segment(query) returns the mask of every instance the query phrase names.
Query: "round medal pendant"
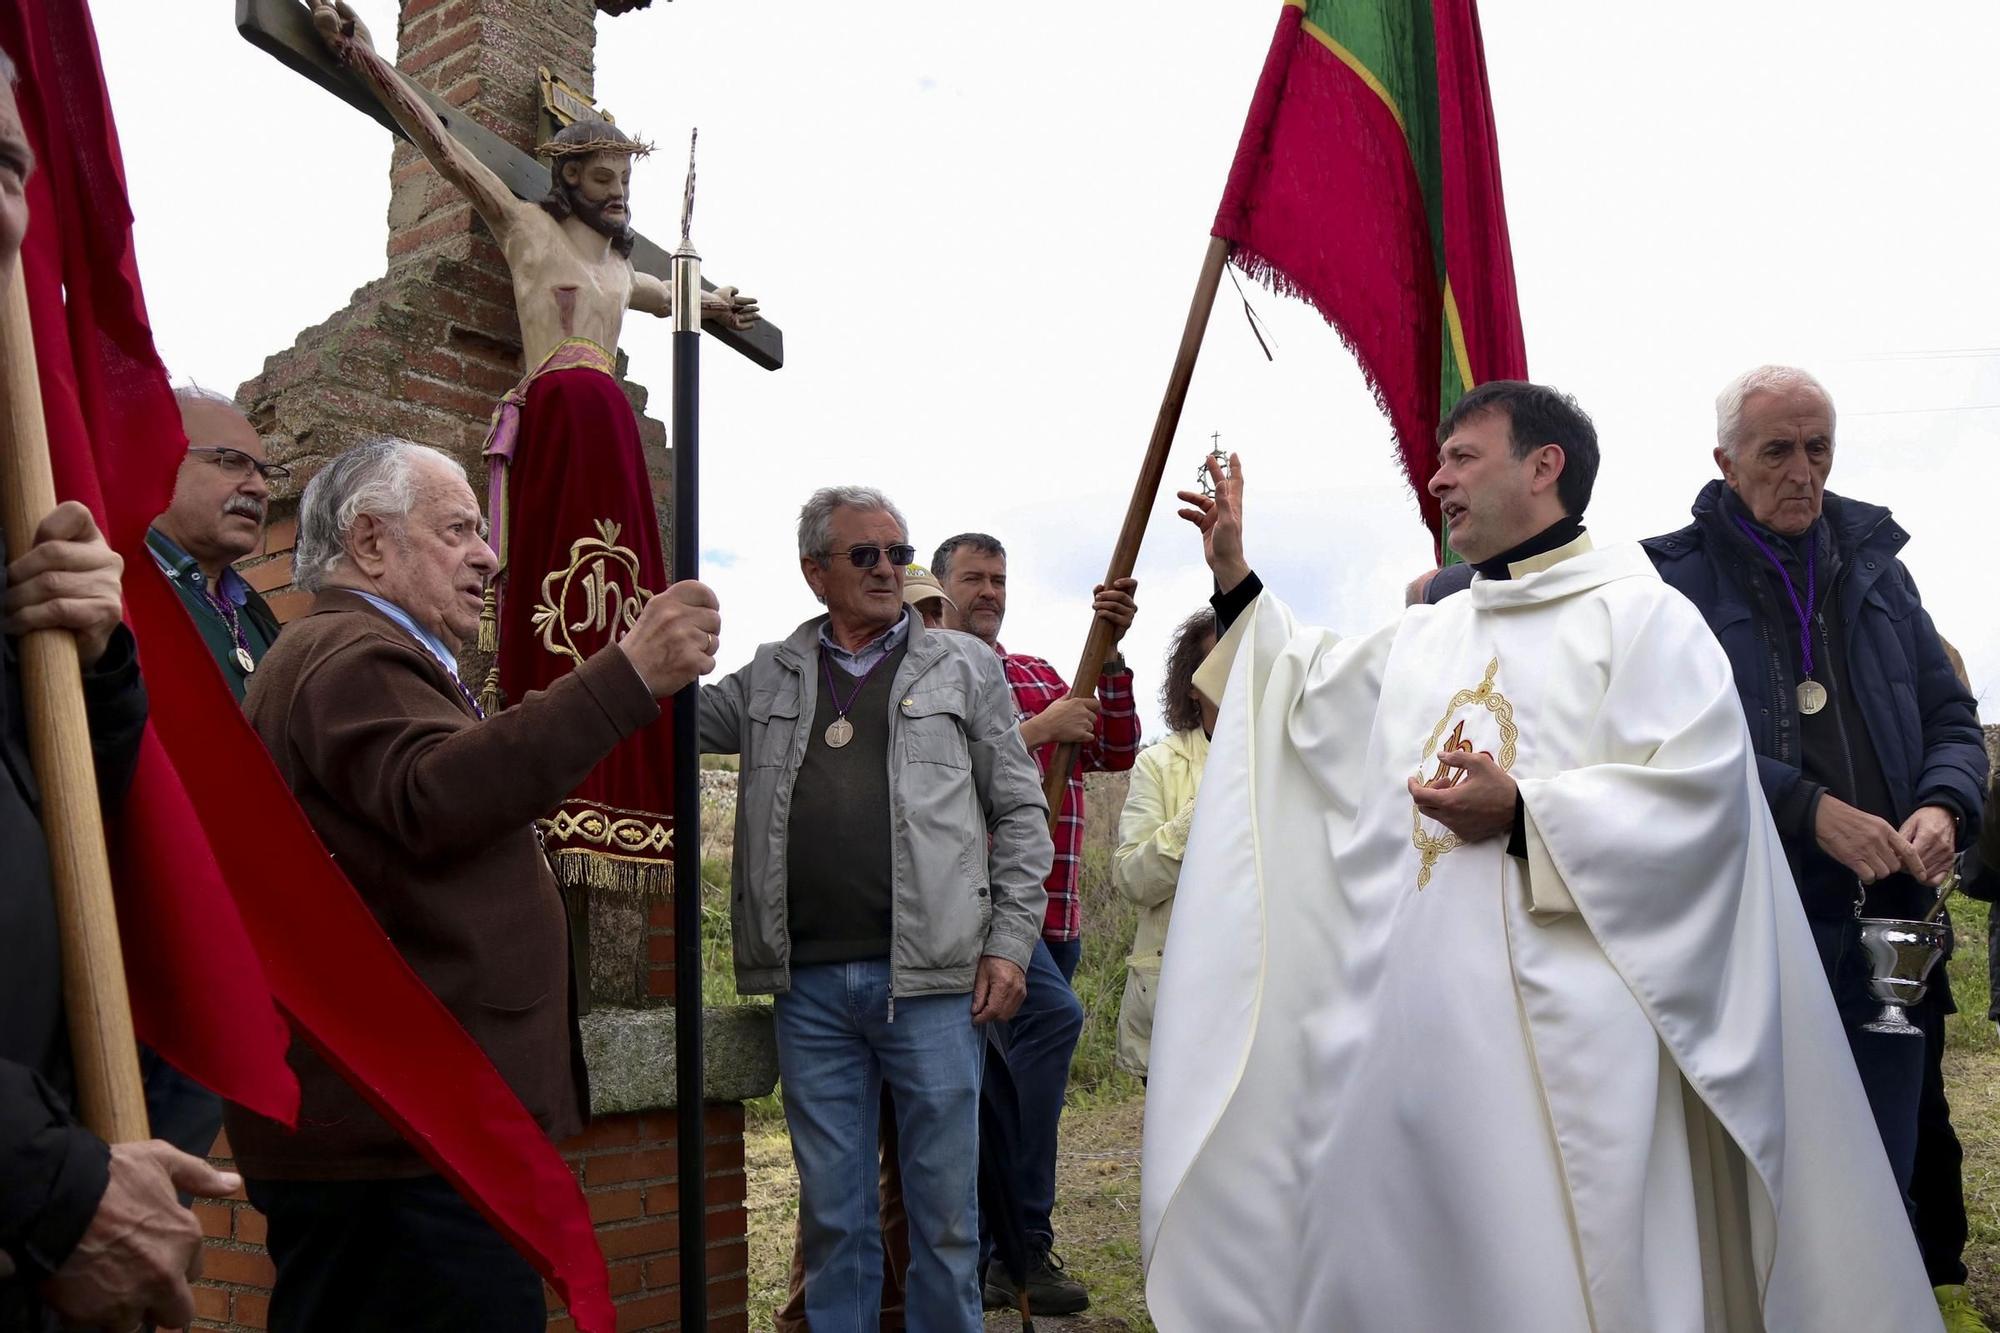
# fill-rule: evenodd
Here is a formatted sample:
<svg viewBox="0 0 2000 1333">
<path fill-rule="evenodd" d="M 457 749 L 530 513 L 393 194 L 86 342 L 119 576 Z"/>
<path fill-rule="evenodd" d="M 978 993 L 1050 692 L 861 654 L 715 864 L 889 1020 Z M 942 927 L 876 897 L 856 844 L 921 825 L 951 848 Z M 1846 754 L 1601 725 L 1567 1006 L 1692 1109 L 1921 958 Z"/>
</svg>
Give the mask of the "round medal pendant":
<svg viewBox="0 0 2000 1333">
<path fill-rule="evenodd" d="M 256 664 L 247 648 L 239 645 L 234 651 L 235 660 L 243 672 L 247 674 L 254 672 Z"/>
<path fill-rule="evenodd" d="M 1800 682 L 1796 690 L 1798 704 L 1801 712 L 1808 715 L 1816 714 L 1824 709 L 1828 701 L 1828 695 L 1824 686 L 1815 680 L 1807 679 Z"/>
<path fill-rule="evenodd" d="M 832 748 L 842 748 L 850 742 L 854 733 L 853 725 L 844 717 L 840 717 L 828 726 L 824 734 L 827 744 Z"/>
</svg>

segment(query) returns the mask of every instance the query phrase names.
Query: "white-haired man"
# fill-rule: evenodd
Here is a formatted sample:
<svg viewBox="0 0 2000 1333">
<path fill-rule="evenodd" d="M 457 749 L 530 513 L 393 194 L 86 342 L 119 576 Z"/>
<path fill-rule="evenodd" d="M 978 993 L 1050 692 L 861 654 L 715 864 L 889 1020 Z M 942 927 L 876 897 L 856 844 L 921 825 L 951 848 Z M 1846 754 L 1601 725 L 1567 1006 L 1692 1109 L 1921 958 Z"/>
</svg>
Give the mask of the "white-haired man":
<svg viewBox="0 0 2000 1333">
<path fill-rule="evenodd" d="M 579 1131 L 585 1106 L 566 915 L 534 826 L 611 748 L 658 716 L 657 701 L 711 670 L 721 622 L 713 595 L 699 583 L 679 582 L 649 601 L 632 629 L 552 687 L 487 720 L 459 676 L 455 653 L 476 632 L 484 588 L 498 564 L 463 468 L 441 452 L 387 439 L 345 451 L 314 477 L 301 500 L 294 576 L 316 599 L 258 667 L 245 709 L 320 837 L 410 964 L 467 1029 L 552 1138 Z M 274 1330 L 540 1329 L 546 1320 L 541 1281 L 529 1264 L 307 1047 L 296 1044 L 290 1057 L 303 1089 L 298 1133 L 231 1106 L 227 1130 L 252 1201 L 268 1218 L 268 1246 L 277 1269 L 269 1321 Z"/>
<path fill-rule="evenodd" d="M 1835 457 L 1835 409 L 1827 390 L 1803 369 L 1766 365 L 1740 375 L 1718 396 L 1715 460 L 1722 475 L 1698 493 L 1689 526 L 1644 543 L 1662 577 L 1697 605 L 1729 656 L 1762 780 L 1893 1169 L 1911 1210 L 1933 1284 L 1954 1330 L 1982 1328 L 1964 1295 L 1964 1218 L 1957 1142 L 1950 1129 L 1940 1063 L 1950 995 L 1940 966 L 1925 1000 L 1910 1011 L 1923 1038 L 1868 1032 L 1862 1027 L 1875 1015 L 1855 917 L 1923 917 L 1957 850 L 1978 830 L 1988 764 L 1976 709 L 1897 554 L 1910 537 L 1883 507 L 1838 496 L 1824 489 Z M 1921 1188 L 1914 1185 L 1920 1156 L 1927 1160 Z"/>
<path fill-rule="evenodd" d="M 840 486 L 816 491 L 801 511 L 798 534 L 802 575 L 827 612 L 757 651 L 752 663 L 703 691 L 703 749 L 741 755 L 732 897 L 737 988 L 745 993 L 773 993 L 783 1097 L 800 1179 L 806 1318 L 814 1333 L 877 1333 L 883 1260 L 876 1207 L 877 1113 L 884 1083 L 895 1103 L 911 1253 L 904 1300 L 907 1326 L 931 1333 L 975 1333 L 981 1326 L 977 1202 L 978 1100 L 986 1040 L 978 1025 L 1010 1018 L 1023 999 L 1027 963 L 1039 937 L 1052 850 L 1037 770 L 1020 739 L 999 658 L 973 638 L 930 630 L 904 603 L 904 570 L 914 556 L 903 517 L 879 490 Z"/>
</svg>

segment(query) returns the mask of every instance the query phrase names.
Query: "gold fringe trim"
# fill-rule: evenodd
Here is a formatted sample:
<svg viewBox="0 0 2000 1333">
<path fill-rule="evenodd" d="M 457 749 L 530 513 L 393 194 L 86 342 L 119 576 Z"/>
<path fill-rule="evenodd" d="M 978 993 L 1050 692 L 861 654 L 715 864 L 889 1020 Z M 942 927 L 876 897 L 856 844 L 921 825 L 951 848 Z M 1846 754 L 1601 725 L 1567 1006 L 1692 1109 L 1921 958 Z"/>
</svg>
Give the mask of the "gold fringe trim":
<svg viewBox="0 0 2000 1333">
<path fill-rule="evenodd" d="M 549 861 L 557 880 L 566 888 L 586 888 L 628 897 L 652 898 L 668 896 L 673 887 L 673 865 L 669 862 L 630 859 L 582 849 L 560 849 L 549 852 Z"/>
<path fill-rule="evenodd" d="M 476 643 L 479 651 L 490 654 L 497 652 L 499 644 L 498 619 L 498 594 L 497 577 L 489 581 L 484 591 L 478 626 Z"/>
<path fill-rule="evenodd" d="M 478 694 L 479 707 L 486 716 L 491 717 L 504 708 L 505 700 L 500 684 L 497 658 L 490 668 Z"/>
</svg>

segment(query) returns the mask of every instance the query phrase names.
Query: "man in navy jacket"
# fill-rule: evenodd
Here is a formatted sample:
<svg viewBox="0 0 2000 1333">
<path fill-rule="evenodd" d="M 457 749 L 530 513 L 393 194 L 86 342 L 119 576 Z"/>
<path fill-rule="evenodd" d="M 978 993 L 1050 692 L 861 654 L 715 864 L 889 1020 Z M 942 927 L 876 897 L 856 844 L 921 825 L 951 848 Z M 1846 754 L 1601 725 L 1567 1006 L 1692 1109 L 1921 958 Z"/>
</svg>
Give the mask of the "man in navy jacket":
<svg viewBox="0 0 2000 1333">
<path fill-rule="evenodd" d="M 1898 554 L 1909 536 L 1886 509 L 1825 491 L 1834 455 L 1834 408 L 1824 388 L 1804 370 L 1763 366 L 1740 377 L 1719 395 L 1717 463 L 1723 475 L 1698 493 L 1689 526 L 1644 543 L 1661 576 L 1698 606 L 1731 660 L 1767 796 L 1898 1182 L 1910 1197 L 1922 1139 L 1926 1164 L 1913 1214 L 1941 1304 L 1962 1296 L 1964 1219 L 1956 1137 L 1951 1134 L 1941 1075 L 1944 1016 L 1952 1007 L 1940 965 L 1929 996 L 1910 1013 L 1923 1039 L 1861 1031 L 1879 1007 L 1867 994 L 1869 970 L 1858 946 L 1857 916 L 1913 918 L 1925 915 L 1955 854 L 1978 830 L 1988 764 L 1974 702 L 1959 678 Z M 1941 1173 L 1956 1204 L 1956 1225 L 1937 1204 Z"/>
</svg>

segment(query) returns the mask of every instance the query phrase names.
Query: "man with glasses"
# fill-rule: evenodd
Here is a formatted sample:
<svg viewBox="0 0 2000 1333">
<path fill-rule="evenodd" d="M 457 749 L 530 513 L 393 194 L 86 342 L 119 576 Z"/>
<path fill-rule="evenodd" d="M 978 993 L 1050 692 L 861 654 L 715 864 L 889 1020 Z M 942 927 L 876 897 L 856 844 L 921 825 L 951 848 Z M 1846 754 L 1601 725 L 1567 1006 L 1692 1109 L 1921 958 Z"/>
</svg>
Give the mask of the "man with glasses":
<svg viewBox="0 0 2000 1333">
<path fill-rule="evenodd" d="M 827 612 L 757 651 L 750 664 L 702 691 L 702 748 L 741 756 L 731 900 L 737 988 L 744 994 L 772 993 L 784 1105 L 799 1175 L 806 1321 L 814 1333 L 877 1333 L 884 1268 L 875 1189 L 881 1088 L 893 1093 L 910 1248 L 905 1297 L 906 1326 L 930 1333 L 976 1333 L 981 1328 L 977 1211 L 978 1107 L 986 1038 L 979 1025 L 1011 1018 L 1025 994 L 1025 971 L 1040 934 L 1052 850 L 1037 770 L 1021 741 L 999 657 L 967 637 L 932 631 L 904 603 L 905 567 L 914 555 L 902 516 L 879 490 L 840 486 L 816 491 L 800 513 L 800 570 Z"/>
<path fill-rule="evenodd" d="M 255 551 L 264 533 L 271 481 L 288 478 L 290 469 L 267 462 L 263 443 L 245 415 L 227 398 L 192 385 L 175 389 L 190 448 L 179 470 L 170 508 L 156 520 L 148 536 L 148 549 L 178 594 L 240 703 L 256 666 L 277 638 L 279 624 L 263 598 L 230 566 Z"/>
<path fill-rule="evenodd" d="M 255 551 L 264 533 L 270 482 L 289 476 L 289 469 L 266 463 L 264 445 L 245 415 L 226 397 L 191 384 L 174 389 L 189 447 L 179 470 L 171 503 L 148 532 L 148 550 L 177 593 L 240 705 L 254 669 L 276 640 L 280 626 L 267 604 L 231 564 Z M 221 1099 L 142 1047 L 141 1066 L 151 1124 L 155 1134 L 188 1153 L 207 1156 L 222 1126 Z"/>
</svg>

